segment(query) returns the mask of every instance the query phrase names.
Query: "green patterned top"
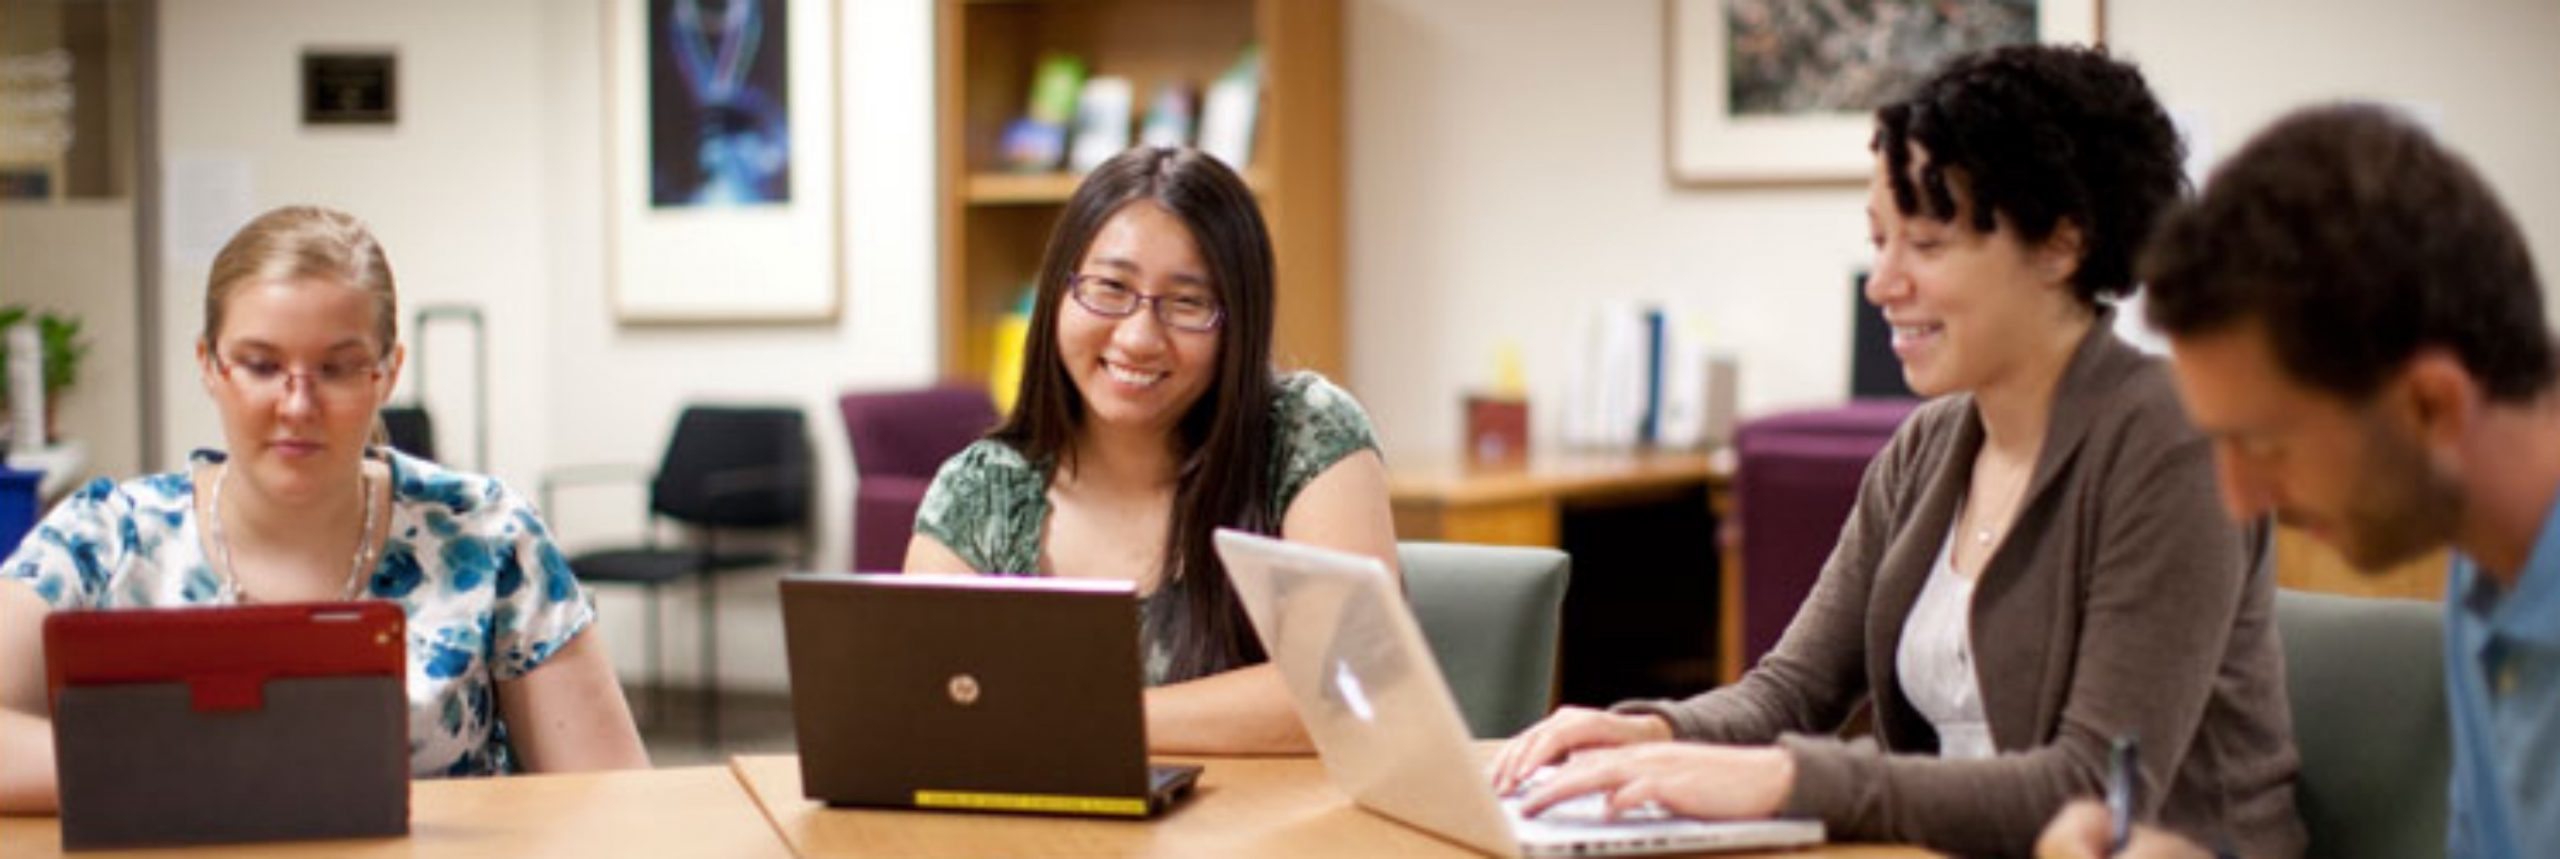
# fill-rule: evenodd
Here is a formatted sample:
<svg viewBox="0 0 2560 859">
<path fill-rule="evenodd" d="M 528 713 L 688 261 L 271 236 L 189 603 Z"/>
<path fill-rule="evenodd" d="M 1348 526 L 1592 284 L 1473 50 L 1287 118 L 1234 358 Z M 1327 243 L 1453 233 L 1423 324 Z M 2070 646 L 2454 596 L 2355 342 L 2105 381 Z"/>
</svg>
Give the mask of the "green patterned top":
<svg viewBox="0 0 2560 859">
<path fill-rule="evenodd" d="M 972 568 L 983 573 L 1020 576 L 1047 575 L 1037 564 L 1049 513 L 1047 463 L 1033 463 L 1012 447 L 996 440 L 980 440 L 943 463 L 919 507 L 914 529 L 942 543 Z M 1328 467 L 1359 450 L 1378 450 L 1375 432 L 1360 405 L 1347 393 L 1315 372 L 1301 371 L 1276 378 L 1272 408 L 1273 452 L 1270 509 L 1284 516 L 1297 495 Z M 1152 686 L 1167 682 L 1168 642 L 1150 610 L 1141 633 L 1147 647 L 1147 680 Z"/>
</svg>

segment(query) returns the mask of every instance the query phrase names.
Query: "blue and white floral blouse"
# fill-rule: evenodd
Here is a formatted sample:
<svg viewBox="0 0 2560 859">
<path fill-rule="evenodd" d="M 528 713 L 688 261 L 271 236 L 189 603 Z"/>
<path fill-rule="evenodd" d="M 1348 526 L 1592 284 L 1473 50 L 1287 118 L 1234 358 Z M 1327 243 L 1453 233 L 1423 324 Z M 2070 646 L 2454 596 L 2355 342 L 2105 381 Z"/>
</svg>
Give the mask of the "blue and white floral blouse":
<svg viewBox="0 0 2560 859">
<path fill-rule="evenodd" d="M 384 451 L 394 480 L 388 538 L 366 586 L 365 597 L 398 602 L 405 615 L 411 773 L 420 777 L 487 775 L 515 770 L 495 700 L 495 682 L 518 678 L 536 668 L 593 622 L 593 599 L 580 587 L 529 502 L 492 477 L 453 471 L 394 451 Z M 223 600 L 221 582 L 202 550 L 192 474 L 225 458 L 219 451 L 199 450 L 187 470 L 117 482 L 102 477 L 85 485 L 49 513 L 0 567 L 0 577 L 25 581 L 57 611 L 207 605 Z"/>
</svg>

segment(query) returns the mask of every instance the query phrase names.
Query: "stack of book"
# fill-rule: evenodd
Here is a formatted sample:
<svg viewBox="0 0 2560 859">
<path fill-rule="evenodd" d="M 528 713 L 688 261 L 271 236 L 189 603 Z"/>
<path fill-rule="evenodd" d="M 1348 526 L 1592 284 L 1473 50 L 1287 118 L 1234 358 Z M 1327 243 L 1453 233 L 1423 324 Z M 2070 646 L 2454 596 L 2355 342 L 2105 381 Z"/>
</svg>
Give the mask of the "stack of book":
<svg viewBox="0 0 2560 859">
<path fill-rule="evenodd" d="M 1703 323 L 1679 324 L 1660 307 L 1619 301 L 1594 311 L 1575 361 L 1561 432 L 1568 447 L 1618 449 L 1639 447 L 1696 448 L 1729 441 L 1737 405 L 1738 367 L 1732 357 L 1713 352 Z"/>
<path fill-rule="evenodd" d="M 1136 87 L 1130 78 L 1113 75 L 1089 76 L 1085 60 L 1071 54 L 1052 52 L 1036 63 L 1024 115 L 1008 124 L 999 143 L 1003 168 L 1016 172 L 1087 171 L 1131 146 Z M 1262 66 L 1259 48 L 1249 45 L 1229 68 L 1207 86 L 1205 99 L 1195 95 L 1193 83 L 1179 79 L 1158 82 L 1136 139 L 1141 146 L 1196 146 L 1239 171 L 1249 165 L 1262 81 Z"/>
</svg>

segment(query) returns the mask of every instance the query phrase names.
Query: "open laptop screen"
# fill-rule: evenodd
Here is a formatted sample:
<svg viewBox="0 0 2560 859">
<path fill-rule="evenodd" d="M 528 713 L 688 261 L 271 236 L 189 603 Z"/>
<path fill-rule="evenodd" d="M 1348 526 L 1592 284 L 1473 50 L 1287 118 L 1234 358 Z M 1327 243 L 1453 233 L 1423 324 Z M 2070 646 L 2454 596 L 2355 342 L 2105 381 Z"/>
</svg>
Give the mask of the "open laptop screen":
<svg viewBox="0 0 2560 859">
<path fill-rule="evenodd" d="M 1161 807 L 1151 800 L 1144 725 L 1137 596 L 1126 581 L 982 576 L 816 574 L 788 576 L 782 583 L 785 632 L 805 793 L 832 804 L 1142 816 Z"/>
</svg>

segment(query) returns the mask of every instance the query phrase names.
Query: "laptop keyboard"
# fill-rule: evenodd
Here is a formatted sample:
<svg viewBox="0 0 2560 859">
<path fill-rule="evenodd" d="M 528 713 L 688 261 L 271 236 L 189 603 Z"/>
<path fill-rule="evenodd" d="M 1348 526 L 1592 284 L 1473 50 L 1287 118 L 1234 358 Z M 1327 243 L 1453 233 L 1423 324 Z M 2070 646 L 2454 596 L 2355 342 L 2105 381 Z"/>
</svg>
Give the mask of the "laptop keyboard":
<svg viewBox="0 0 2560 859">
<path fill-rule="evenodd" d="M 1516 822 L 1534 821 L 1560 825 L 1606 825 L 1629 821 L 1648 821 L 1669 819 L 1674 817 L 1659 805 L 1651 802 L 1621 812 L 1614 818 L 1609 815 L 1605 798 L 1601 793 L 1588 793 L 1558 802 L 1542 810 L 1533 818 L 1520 812 L 1523 801 L 1558 770 L 1554 765 L 1547 765 L 1534 770 L 1512 793 L 1499 797 L 1500 804 L 1506 815 Z"/>
</svg>

